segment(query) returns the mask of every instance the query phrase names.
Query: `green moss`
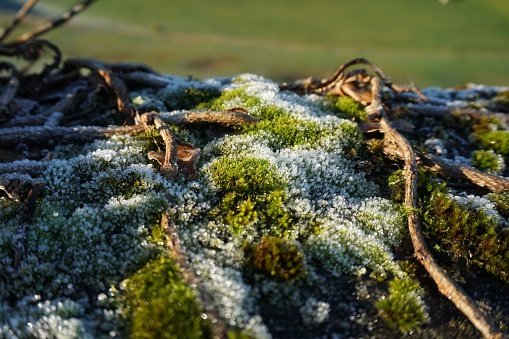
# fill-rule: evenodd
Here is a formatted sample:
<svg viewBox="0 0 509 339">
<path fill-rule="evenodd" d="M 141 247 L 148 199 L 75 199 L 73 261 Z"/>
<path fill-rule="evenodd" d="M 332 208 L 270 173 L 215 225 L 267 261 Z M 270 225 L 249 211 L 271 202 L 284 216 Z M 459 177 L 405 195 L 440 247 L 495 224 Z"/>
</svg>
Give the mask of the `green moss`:
<svg viewBox="0 0 509 339">
<path fill-rule="evenodd" d="M 440 253 L 445 254 L 454 262 L 459 264 L 468 269 L 472 266 L 480 267 L 503 280 L 509 283 L 509 237 L 500 231 L 496 220 L 488 215 L 482 210 L 474 210 L 461 205 L 455 201 L 448 195 L 448 191 L 444 184 L 429 184 L 425 199 L 421 199 L 421 209 L 424 222 L 424 231 L 430 240 L 431 246 Z"/>
<path fill-rule="evenodd" d="M 193 109 L 197 107 L 201 107 L 205 103 L 210 102 L 221 95 L 221 93 L 219 89 L 213 87 L 205 88 L 196 88 L 191 87 L 187 88 L 181 88 L 175 91 L 170 92 L 162 95 L 161 97 L 165 105 L 167 110 L 171 111 L 174 110 L 178 110 Z"/>
<path fill-rule="evenodd" d="M 484 149 L 492 150 L 497 153 L 500 154 L 506 158 L 509 157 L 509 131 L 501 130 L 497 130 L 495 131 L 490 131 L 483 133 L 477 133 L 474 139 L 479 142 L 480 146 Z"/>
<path fill-rule="evenodd" d="M 234 158 L 228 157 L 220 157 L 213 160 L 209 169 L 214 183 L 224 192 L 252 193 L 255 194 L 271 191 L 282 187 L 283 183 L 282 179 L 278 175 L 275 166 L 265 159 L 261 159 L 253 157 Z"/>
<path fill-rule="evenodd" d="M 229 108 L 227 105 L 228 102 L 235 102 L 237 107 L 241 107 L 247 109 L 254 107 L 257 107 L 261 105 L 261 100 L 254 96 L 249 95 L 245 93 L 245 88 L 239 88 L 232 90 L 224 91 L 218 96 L 207 101 L 202 101 L 200 105 L 196 107 L 200 109 L 223 110 Z"/>
<path fill-rule="evenodd" d="M 290 215 L 283 207 L 284 193 L 281 189 L 261 194 L 247 194 L 243 193 L 229 192 L 225 195 L 217 208 L 211 212 L 214 217 L 222 217 L 229 226 L 231 233 L 235 235 L 240 235 L 248 227 L 253 227 L 259 230 L 264 230 L 272 235 L 283 236 L 288 235 L 287 233 L 292 230 L 293 221 Z"/>
<path fill-rule="evenodd" d="M 179 270 L 172 259 L 161 254 L 142 268 L 125 281 L 125 288 L 123 298 L 127 317 L 130 323 L 130 337 L 135 338 L 204 338 L 208 332 L 207 325 L 201 317 L 202 312 L 193 290 L 184 283 Z"/>
<path fill-rule="evenodd" d="M 503 170 L 505 166 L 504 161 L 500 156 L 491 150 L 478 150 L 473 152 L 472 157 L 473 166 L 479 170 L 487 172 L 496 174 L 500 174 Z"/>
<path fill-rule="evenodd" d="M 405 333 L 412 332 L 427 321 L 428 317 L 421 300 L 421 290 L 418 282 L 407 278 L 396 278 L 389 283 L 389 295 L 385 298 L 377 301 L 375 305 L 390 327 L 395 328 Z"/>
<path fill-rule="evenodd" d="M 350 119 L 354 119 L 360 121 L 367 121 L 367 114 L 363 106 L 358 102 L 348 96 L 343 96 L 329 95 L 326 97 L 326 101 L 329 107 L 340 117 Z"/>
<path fill-rule="evenodd" d="M 503 192 L 499 192 L 491 193 L 487 195 L 488 199 L 495 203 L 497 211 L 504 217 L 509 219 L 509 192 L 507 191 L 501 191 Z"/>
<path fill-rule="evenodd" d="M 232 193 L 226 195 L 223 199 L 222 205 L 222 209 L 226 212 L 225 220 L 228 225 L 230 225 L 230 229 L 233 234 L 240 234 L 245 227 L 254 222 L 258 220 L 258 212 L 254 210 L 256 204 L 252 202 L 249 196 L 244 200 L 239 201 L 241 202 L 236 202 L 236 193 L 230 194 Z"/>
<path fill-rule="evenodd" d="M 256 124 L 251 125 L 246 127 L 245 132 L 255 133 L 261 130 L 265 130 L 270 132 L 275 136 L 277 140 L 273 146 L 274 148 L 291 147 L 297 145 L 305 144 L 309 143 L 313 144 L 324 135 L 329 133 L 316 123 L 311 121 L 302 120 L 286 115 L 280 115 L 272 119 L 265 119 Z"/>
<path fill-rule="evenodd" d="M 263 236 L 259 242 L 254 244 L 245 244 L 244 246 L 247 263 L 254 271 L 279 280 L 298 280 L 304 277 L 306 273 L 304 257 L 302 249 L 295 244 L 283 238 L 271 236 Z"/>
<path fill-rule="evenodd" d="M 509 91 L 505 91 L 497 94 L 492 100 L 497 104 L 504 107 L 509 108 Z"/>
</svg>

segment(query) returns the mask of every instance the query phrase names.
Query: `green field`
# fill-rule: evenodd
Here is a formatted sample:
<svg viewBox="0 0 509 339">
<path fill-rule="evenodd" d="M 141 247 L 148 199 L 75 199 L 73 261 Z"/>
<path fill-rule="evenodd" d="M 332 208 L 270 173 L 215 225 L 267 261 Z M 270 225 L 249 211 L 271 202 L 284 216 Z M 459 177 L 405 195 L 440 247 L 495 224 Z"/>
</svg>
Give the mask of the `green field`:
<svg viewBox="0 0 509 339">
<path fill-rule="evenodd" d="M 499 85 L 509 85 L 509 0 L 457 0 L 443 7 L 437 0 L 325 0 L 317 2 L 294 0 L 261 0 L 240 2 L 232 0 L 205 1 L 201 0 L 107 0 L 96 3 L 67 27 L 46 36 L 61 47 L 67 57 L 77 56 L 98 58 L 111 61 L 139 61 L 151 65 L 162 72 L 196 77 L 225 76 L 246 72 L 256 73 L 279 80 L 291 80 L 308 76 L 325 77 L 332 73 L 339 65 L 354 57 L 363 56 L 376 63 L 398 83 L 414 82 L 419 86 L 452 86 L 472 82 Z M 40 10 L 55 13 L 68 7 L 76 1 L 62 0 L 41 0 Z"/>
</svg>

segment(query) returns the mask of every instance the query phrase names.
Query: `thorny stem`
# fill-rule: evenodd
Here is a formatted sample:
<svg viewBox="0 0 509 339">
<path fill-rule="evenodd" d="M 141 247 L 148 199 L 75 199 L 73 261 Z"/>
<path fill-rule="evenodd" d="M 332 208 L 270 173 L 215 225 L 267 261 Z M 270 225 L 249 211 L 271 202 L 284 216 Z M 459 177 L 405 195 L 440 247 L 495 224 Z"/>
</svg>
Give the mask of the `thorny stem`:
<svg viewBox="0 0 509 339">
<path fill-rule="evenodd" d="M 425 268 L 437 285 L 440 292 L 455 304 L 455 305 L 472 323 L 486 338 L 504 338 L 504 334 L 488 321 L 488 320 L 481 312 L 475 303 L 460 286 L 455 283 L 438 264 L 432 255 L 427 245 L 423 235 L 417 211 L 417 163 L 415 154 L 409 142 L 391 126 L 384 110 L 381 104 L 381 97 L 380 80 L 377 78 L 372 78 L 371 83 L 372 87 L 373 99 L 371 105 L 366 108 L 368 114 L 372 114 L 379 117 L 381 128 L 386 138 L 400 148 L 402 153 L 405 164 L 405 195 L 404 204 L 408 209 L 408 226 L 415 252 L 417 258 Z"/>
</svg>

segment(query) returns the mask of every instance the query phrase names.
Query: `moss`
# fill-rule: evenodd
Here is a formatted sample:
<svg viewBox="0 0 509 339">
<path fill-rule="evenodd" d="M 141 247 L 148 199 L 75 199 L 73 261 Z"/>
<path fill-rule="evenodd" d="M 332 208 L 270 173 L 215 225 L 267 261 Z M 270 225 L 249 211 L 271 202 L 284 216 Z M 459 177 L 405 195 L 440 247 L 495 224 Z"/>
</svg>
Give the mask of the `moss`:
<svg viewBox="0 0 509 339">
<path fill-rule="evenodd" d="M 478 150 L 473 152 L 472 157 L 472 162 L 474 167 L 482 171 L 496 174 L 500 174 L 503 170 L 505 166 L 503 158 L 491 150 Z"/>
<path fill-rule="evenodd" d="M 361 104 L 350 97 L 344 96 L 328 95 L 326 98 L 326 102 L 331 109 L 339 116 L 343 118 L 352 119 L 360 121 L 367 121 L 367 114 L 364 108 Z"/>
<path fill-rule="evenodd" d="M 249 133 L 255 133 L 261 130 L 265 130 L 270 132 L 275 136 L 277 141 L 272 146 L 275 148 L 290 147 L 304 144 L 313 143 L 329 132 L 321 128 L 317 123 L 310 121 L 302 120 L 282 114 L 272 119 L 265 119 L 256 124 L 252 125 L 246 127 L 245 131 Z"/>
<path fill-rule="evenodd" d="M 509 282 L 509 237 L 500 231 L 496 220 L 488 215 L 483 210 L 471 209 L 456 202 L 449 196 L 448 191 L 444 184 L 430 184 L 425 198 L 421 200 L 421 209 L 424 222 L 424 230 L 428 238 L 430 238 L 432 247 L 440 253 L 445 254 L 455 263 L 459 264 L 467 270 L 473 266 L 483 268 L 490 273 L 498 277 L 504 281 Z"/>
<path fill-rule="evenodd" d="M 256 272 L 280 280 L 298 280 L 304 277 L 306 273 L 304 257 L 302 249 L 295 244 L 283 238 L 271 236 L 263 236 L 259 242 L 254 244 L 245 244 L 244 246 L 247 264 Z"/>
<path fill-rule="evenodd" d="M 222 205 L 222 209 L 226 211 L 225 221 L 230 225 L 230 229 L 233 234 L 240 234 L 245 227 L 249 224 L 254 222 L 258 220 L 258 213 L 254 209 L 256 204 L 252 202 L 249 196 L 244 200 L 239 201 L 241 202 L 236 202 L 236 193 L 230 194 L 232 193 L 226 195 L 223 199 Z"/>
<path fill-rule="evenodd" d="M 503 192 L 499 192 L 491 193 L 487 195 L 488 199 L 495 203 L 497 211 L 504 217 L 509 220 L 509 192 L 505 191 L 501 191 Z"/>
<path fill-rule="evenodd" d="M 125 281 L 123 300 L 130 324 L 130 337 L 135 338 L 204 338 L 208 332 L 207 325 L 201 316 L 202 313 L 194 292 L 182 280 L 181 273 L 172 259 L 161 254 L 142 268 Z"/>
<path fill-rule="evenodd" d="M 283 208 L 284 192 L 280 189 L 262 194 L 248 194 L 232 192 L 226 193 L 220 204 L 212 213 L 216 217 L 223 217 L 225 221 L 229 226 L 232 234 L 239 235 L 248 227 L 253 227 L 259 230 L 264 230 L 272 235 L 282 236 L 286 235 L 292 229 L 293 221 L 289 213 Z"/>
<path fill-rule="evenodd" d="M 252 157 L 235 158 L 225 157 L 219 157 L 212 161 L 210 168 L 212 179 L 216 186 L 223 192 L 230 192 L 234 191 L 240 193 L 261 193 L 271 191 L 282 187 L 283 183 L 282 179 L 278 175 L 275 167 L 269 160 Z"/>
<path fill-rule="evenodd" d="M 214 87 L 200 88 L 189 87 L 187 88 L 181 88 L 175 91 L 162 95 L 162 98 L 167 110 L 171 111 L 174 110 L 180 110 L 193 109 L 200 106 L 205 103 L 210 102 L 221 95 L 220 90 Z"/>
<path fill-rule="evenodd" d="M 509 108 L 509 91 L 504 91 L 499 93 L 491 100 L 497 104 L 506 108 Z"/>
<path fill-rule="evenodd" d="M 428 316 L 421 300 L 421 291 L 418 282 L 407 278 L 396 278 L 389 283 L 389 295 L 385 298 L 377 301 L 375 305 L 390 327 L 395 328 L 404 333 L 408 333 L 414 331 L 428 320 Z"/>
<path fill-rule="evenodd" d="M 237 107 L 242 107 L 248 109 L 253 107 L 257 107 L 261 105 L 261 100 L 257 97 L 246 94 L 245 88 L 239 88 L 232 90 L 224 91 L 218 96 L 207 101 L 202 101 L 200 105 L 197 106 L 197 108 L 202 109 L 219 110 L 223 110 L 232 107 L 227 107 L 227 103 L 231 102 L 235 102 Z"/>
<path fill-rule="evenodd" d="M 501 130 L 496 130 L 494 131 L 490 131 L 483 133 L 477 133 L 474 139 L 479 142 L 480 146 L 484 149 L 492 150 L 497 153 L 500 154 L 506 158 L 509 157 L 509 131 Z"/>
</svg>

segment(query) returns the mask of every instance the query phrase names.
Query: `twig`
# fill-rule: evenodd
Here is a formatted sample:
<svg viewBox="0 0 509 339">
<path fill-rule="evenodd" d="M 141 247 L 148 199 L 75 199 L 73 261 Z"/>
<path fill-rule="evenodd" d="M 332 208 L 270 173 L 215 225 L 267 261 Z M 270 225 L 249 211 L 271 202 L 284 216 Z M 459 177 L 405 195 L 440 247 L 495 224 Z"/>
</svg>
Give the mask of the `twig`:
<svg viewBox="0 0 509 339">
<path fill-rule="evenodd" d="M 0 62 L 0 70 L 5 69 L 10 70 L 12 74 L 4 90 L 0 95 L 0 123 L 2 119 L 1 116 L 5 114 L 8 115 L 7 108 L 10 103 L 17 93 L 20 83 L 19 78 L 19 74 L 16 69 L 13 65 L 7 62 Z"/>
<path fill-rule="evenodd" d="M 130 103 L 129 92 L 123 80 L 114 74 L 109 68 L 99 61 L 98 60 L 77 58 L 68 60 L 65 63 L 64 69 L 69 67 L 74 68 L 87 68 L 99 76 L 106 88 L 113 92 L 116 98 L 118 111 L 123 114 L 126 119 L 126 123 L 132 125 L 134 121 L 135 112 Z"/>
<path fill-rule="evenodd" d="M 43 26 L 31 32 L 25 34 L 14 41 L 18 43 L 29 41 L 49 31 L 60 26 L 65 23 L 73 17 L 81 12 L 97 0 L 85 0 L 80 3 L 74 6 L 68 11 L 64 13 L 58 18 Z"/>
<path fill-rule="evenodd" d="M 144 131 L 144 127 L 139 125 L 122 127 L 117 126 L 111 127 L 83 126 L 73 127 L 50 127 L 41 126 L 19 127 L 0 129 L 0 145 L 9 147 L 21 143 L 34 142 L 43 143 L 52 139 L 64 142 L 75 141 L 88 141 L 93 139 L 110 137 L 114 135 L 129 135 L 139 133 Z"/>
<path fill-rule="evenodd" d="M 38 1 L 39 0 L 27 0 L 22 7 L 16 14 L 12 21 L 6 26 L 0 34 L 0 42 L 6 38 L 12 31 L 15 28 L 19 25 L 26 15 L 31 9 Z"/>
<path fill-rule="evenodd" d="M 184 125 L 201 123 L 212 124 L 218 124 L 227 127 L 236 127 L 255 123 L 260 120 L 248 114 L 247 110 L 240 108 L 234 108 L 223 111 L 204 111 L 167 114 L 160 114 L 161 119 L 168 124 L 175 124 Z"/>
<path fill-rule="evenodd" d="M 477 186 L 482 187 L 494 192 L 505 191 L 509 191 L 509 180 L 499 176 L 483 172 L 471 167 L 453 164 L 438 156 L 428 154 L 419 156 L 432 162 L 432 166 L 426 165 L 431 170 L 446 176 L 467 180 L 471 182 Z"/>
<path fill-rule="evenodd" d="M 405 195 L 404 204 L 408 211 L 408 226 L 415 252 L 417 258 L 425 268 L 437 285 L 439 291 L 456 305 L 456 306 L 486 338 L 504 338 L 503 333 L 493 326 L 481 312 L 473 300 L 464 292 L 462 288 L 453 281 L 438 264 L 429 250 L 422 232 L 417 211 L 417 163 L 415 154 L 407 140 L 404 137 L 391 127 L 386 114 L 381 104 L 380 81 L 378 78 L 373 78 L 371 83 L 373 96 L 373 100 L 370 106 L 366 107 L 367 112 L 379 116 L 380 120 L 379 122 L 383 132 L 388 141 L 393 143 L 401 150 L 405 164 Z"/>
<path fill-rule="evenodd" d="M 182 270 L 184 278 L 189 285 L 194 287 L 200 300 L 208 319 L 212 329 L 212 337 L 217 339 L 226 338 L 226 327 L 206 290 L 202 286 L 198 277 L 190 266 L 187 256 L 181 244 L 177 229 L 171 215 L 164 213 L 161 219 L 161 227 L 166 237 L 165 245 L 174 259 Z"/>
</svg>

